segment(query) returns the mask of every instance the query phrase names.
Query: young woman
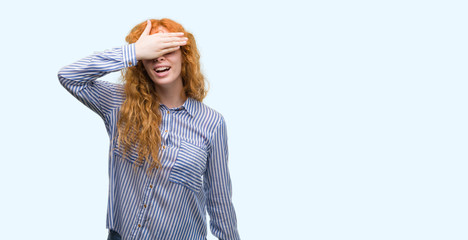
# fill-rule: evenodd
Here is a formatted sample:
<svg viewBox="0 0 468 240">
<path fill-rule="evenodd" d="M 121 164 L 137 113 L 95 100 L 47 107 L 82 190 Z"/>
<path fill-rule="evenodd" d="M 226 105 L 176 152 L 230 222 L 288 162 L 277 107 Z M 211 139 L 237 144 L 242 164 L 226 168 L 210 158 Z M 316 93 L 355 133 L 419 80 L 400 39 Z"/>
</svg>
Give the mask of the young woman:
<svg viewBox="0 0 468 240">
<path fill-rule="evenodd" d="M 200 70 L 199 55 L 194 37 L 179 24 L 169 19 L 153 20 L 137 24 L 126 38 L 128 45 L 93 54 L 61 69 L 58 74 L 59 81 L 73 96 L 99 115 L 103 119 L 110 138 L 109 171 L 109 191 L 106 227 L 110 230 L 108 239 L 159 239 L 163 240 L 176 239 L 206 239 L 207 234 L 206 211 L 210 214 L 210 231 L 219 239 L 240 239 L 237 228 L 236 214 L 232 202 L 231 180 L 228 168 L 228 152 L 226 122 L 221 114 L 202 103 L 207 92 L 204 78 Z M 98 80 L 102 76 L 122 69 L 123 84 L 119 84 Z"/>
</svg>

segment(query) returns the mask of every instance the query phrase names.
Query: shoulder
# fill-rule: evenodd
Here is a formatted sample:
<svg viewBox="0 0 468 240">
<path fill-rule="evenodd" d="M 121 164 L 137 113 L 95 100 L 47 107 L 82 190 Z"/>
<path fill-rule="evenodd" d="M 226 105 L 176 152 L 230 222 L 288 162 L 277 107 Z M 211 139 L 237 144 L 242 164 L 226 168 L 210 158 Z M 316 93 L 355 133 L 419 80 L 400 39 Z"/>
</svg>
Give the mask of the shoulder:
<svg viewBox="0 0 468 240">
<path fill-rule="evenodd" d="M 224 118 L 222 114 L 218 111 L 204 103 L 196 100 L 192 101 L 194 102 L 195 116 L 207 119 L 207 118 L 212 121 L 218 122 L 220 121 L 224 121 Z"/>
<path fill-rule="evenodd" d="M 195 119 L 199 122 L 204 123 L 210 131 L 211 132 L 212 132 L 221 125 L 225 125 L 225 120 L 223 115 L 218 111 L 204 103 L 196 100 L 195 99 L 191 99 L 191 103 L 193 104 L 192 108 L 192 112 Z"/>
</svg>

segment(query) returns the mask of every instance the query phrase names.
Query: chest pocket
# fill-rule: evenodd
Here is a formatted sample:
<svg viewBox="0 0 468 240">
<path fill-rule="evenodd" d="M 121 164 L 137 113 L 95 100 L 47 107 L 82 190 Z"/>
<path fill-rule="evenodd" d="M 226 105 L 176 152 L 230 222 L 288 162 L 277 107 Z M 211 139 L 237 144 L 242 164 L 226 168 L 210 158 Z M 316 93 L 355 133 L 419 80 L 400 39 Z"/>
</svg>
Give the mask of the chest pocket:
<svg viewBox="0 0 468 240">
<path fill-rule="evenodd" d="M 169 180 L 175 183 L 181 184 L 193 191 L 197 193 L 201 190 L 202 186 L 202 176 L 206 166 L 207 156 L 208 155 L 205 149 L 199 147 L 191 143 L 182 140 L 175 162 L 172 168 L 169 176 Z"/>
</svg>

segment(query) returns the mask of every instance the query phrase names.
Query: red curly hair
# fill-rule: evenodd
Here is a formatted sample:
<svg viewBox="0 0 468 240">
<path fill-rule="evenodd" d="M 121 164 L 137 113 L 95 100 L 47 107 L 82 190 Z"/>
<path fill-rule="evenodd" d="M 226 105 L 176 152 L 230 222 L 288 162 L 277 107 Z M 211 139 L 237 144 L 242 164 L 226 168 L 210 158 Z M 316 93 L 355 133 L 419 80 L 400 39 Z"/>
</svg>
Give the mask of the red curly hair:
<svg viewBox="0 0 468 240">
<path fill-rule="evenodd" d="M 121 107 L 117 124 L 118 132 L 118 147 L 122 149 L 124 157 L 128 154 L 133 146 L 137 146 L 138 157 L 135 163 L 135 167 L 141 166 L 146 160 L 150 165 L 149 170 L 160 167 L 159 153 L 159 149 L 161 145 L 161 135 L 159 127 L 162 121 L 162 115 L 159 109 L 159 98 L 155 88 L 156 86 L 147 73 L 141 61 L 136 65 L 122 70 L 122 81 L 124 84 L 126 99 Z M 193 35 L 185 30 L 179 23 L 167 18 L 159 19 L 151 19 L 152 32 L 157 30 L 160 26 L 165 28 L 170 32 L 184 32 L 184 36 L 188 38 L 187 44 L 180 47 L 182 54 L 182 64 L 181 75 L 183 83 L 183 91 L 186 96 L 202 102 L 206 95 L 208 90 L 205 84 L 205 79 L 200 69 L 200 55 Z M 144 21 L 133 28 L 125 39 L 130 44 L 136 42 L 145 29 L 148 22 Z"/>
</svg>

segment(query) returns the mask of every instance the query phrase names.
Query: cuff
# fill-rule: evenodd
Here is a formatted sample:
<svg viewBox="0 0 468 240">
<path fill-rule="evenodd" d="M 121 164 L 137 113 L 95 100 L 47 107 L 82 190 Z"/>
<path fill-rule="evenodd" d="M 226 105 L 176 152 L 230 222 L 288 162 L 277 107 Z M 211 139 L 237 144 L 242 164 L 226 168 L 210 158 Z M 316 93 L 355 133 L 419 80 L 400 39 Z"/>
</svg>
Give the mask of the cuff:
<svg viewBox="0 0 468 240">
<path fill-rule="evenodd" d="M 123 62 L 125 68 L 137 65 L 137 61 L 135 51 L 135 44 L 133 43 L 131 44 L 130 44 L 122 46 Z"/>
</svg>

